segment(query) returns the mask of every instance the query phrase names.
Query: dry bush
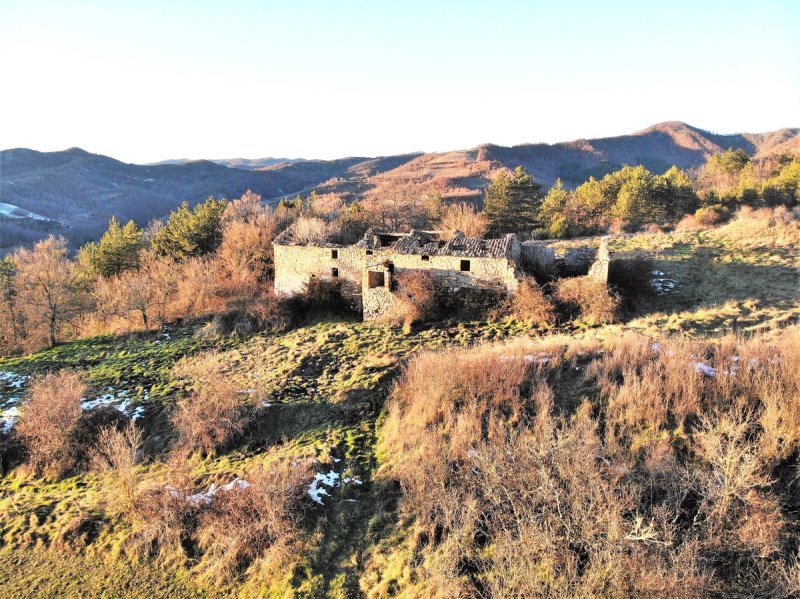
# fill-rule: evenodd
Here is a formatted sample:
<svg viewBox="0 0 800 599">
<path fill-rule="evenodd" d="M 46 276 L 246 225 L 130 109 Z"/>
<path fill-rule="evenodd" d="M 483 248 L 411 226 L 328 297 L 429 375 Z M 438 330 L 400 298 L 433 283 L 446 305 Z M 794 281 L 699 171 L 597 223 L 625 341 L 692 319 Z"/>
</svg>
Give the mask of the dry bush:
<svg viewBox="0 0 800 599">
<path fill-rule="evenodd" d="M 747 413 L 734 411 L 717 416 L 704 416 L 694 437 L 693 449 L 707 467 L 696 474 L 689 483 L 697 486 L 702 500 L 700 512 L 703 516 L 709 544 L 724 550 L 739 545 L 759 556 L 766 557 L 780 550 L 785 521 L 781 512 L 779 499 L 768 492 L 772 481 L 759 454 L 757 443 L 750 438 L 751 418 Z"/>
<path fill-rule="evenodd" d="M 581 349 L 539 345 L 527 341 L 440 353 L 422 353 L 410 361 L 393 391 L 380 445 L 387 462 L 381 473 L 397 478 L 404 491 L 402 512 L 412 527 L 409 547 L 416 572 L 431 596 L 541 597 L 718 595 L 723 596 L 785 596 L 798 587 L 792 509 L 796 496 L 794 467 L 800 447 L 800 329 L 794 328 L 772 338 L 724 338 L 720 340 L 653 339 L 630 333 L 606 343 L 604 351 L 582 344 Z M 566 394 L 575 387 L 588 394 L 579 405 Z"/>
<path fill-rule="evenodd" d="M 441 226 L 445 233 L 451 236 L 457 231 L 460 231 L 468 237 L 475 237 L 482 238 L 488 229 L 488 221 L 483 213 L 478 211 L 476 207 L 470 204 L 464 203 L 458 203 L 449 205 L 445 207 L 441 221 Z"/>
<path fill-rule="evenodd" d="M 122 515 L 129 515 L 133 513 L 136 507 L 136 496 L 141 477 L 136 467 L 141 457 L 142 431 L 131 421 L 123 431 L 115 427 L 107 427 L 100 430 L 97 441 L 90 453 L 90 464 L 94 470 L 105 474 L 110 484 L 110 493 L 105 493 L 103 499 L 107 509 Z"/>
<path fill-rule="evenodd" d="M 171 298 L 169 310 L 173 319 L 180 318 L 191 318 L 221 311 L 225 309 L 225 302 L 221 299 L 218 291 L 219 281 L 213 258 L 199 257 L 187 259 L 176 265 L 179 269 L 176 294 Z"/>
<path fill-rule="evenodd" d="M 620 304 L 620 299 L 616 293 L 609 289 L 607 284 L 586 276 L 561 279 L 556 283 L 554 297 L 560 302 L 567 305 L 578 314 L 579 318 L 589 324 L 601 324 L 613 322 L 617 317 Z"/>
<path fill-rule="evenodd" d="M 668 512 L 647 503 L 652 485 L 639 485 L 606 457 L 590 404 L 584 404 L 570 420 L 557 414 L 547 377 L 558 362 L 540 366 L 526 357 L 539 355 L 528 345 L 421 354 L 410 362 L 393 393 L 381 448 L 390 459 L 387 470 L 399 480 L 405 492 L 404 510 L 416 523 L 416 550 L 420 552 L 427 586 L 433 596 L 471 595 L 477 579 L 485 597 L 635 596 L 656 593 L 671 595 L 695 591 L 708 583 L 691 542 L 674 550 L 670 544 L 677 530 Z M 669 497 L 680 497 L 678 481 L 666 490 Z"/>
<path fill-rule="evenodd" d="M 285 307 L 291 314 L 304 317 L 328 313 L 333 314 L 353 313 L 354 307 L 352 296 L 347 296 L 345 288 L 341 279 L 334 280 L 312 277 L 305 285 L 302 293 L 292 298 L 286 302 Z"/>
<path fill-rule="evenodd" d="M 682 217 L 675 226 L 675 231 L 680 232 L 695 231 L 707 229 L 710 226 L 702 225 L 693 214 L 687 214 Z"/>
<path fill-rule="evenodd" d="M 699 208 L 694 214 L 695 219 L 698 224 L 704 227 L 711 227 L 719 223 L 722 219 L 722 214 L 720 211 L 709 208 Z"/>
<path fill-rule="evenodd" d="M 511 313 L 518 319 L 534 323 L 553 324 L 557 316 L 554 305 L 550 299 L 543 291 L 540 285 L 532 278 L 524 278 L 520 283 L 516 291 L 511 298 Z"/>
<path fill-rule="evenodd" d="M 200 506 L 185 499 L 194 490 L 185 454 L 179 460 L 173 460 L 165 477 L 167 483 L 159 482 L 142 489 L 135 495 L 134 508 L 131 516 L 132 530 L 126 539 L 125 549 L 134 556 L 158 558 L 159 562 L 165 565 L 181 563 L 187 558 L 185 548 L 191 540 L 191 536 L 196 527 Z"/>
<path fill-rule="evenodd" d="M 201 330 L 200 335 L 205 337 L 222 336 L 235 334 L 243 338 L 260 331 L 264 331 L 278 333 L 287 331 L 292 327 L 296 319 L 296 315 L 291 307 L 291 303 L 282 298 L 276 297 L 270 292 L 260 292 L 251 297 L 242 305 L 231 306 L 225 311 L 214 315 L 213 319 Z"/>
<path fill-rule="evenodd" d="M 396 288 L 394 294 L 400 309 L 392 316 L 397 319 L 402 319 L 404 326 L 409 329 L 413 324 L 435 319 L 439 312 L 439 300 L 442 293 L 438 280 L 432 272 L 421 270 L 409 270 L 398 273 L 395 277 Z"/>
<path fill-rule="evenodd" d="M 177 409 L 171 420 L 179 435 L 179 448 L 188 451 L 210 452 L 223 448 L 245 429 L 248 421 L 248 411 L 241 394 L 235 384 L 220 374 L 209 373 L 206 377 L 189 396 L 178 401 Z"/>
<path fill-rule="evenodd" d="M 22 409 L 20 419 L 15 429 L 29 456 L 29 462 L 36 473 L 60 476 L 74 466 L 77 457 L 75 449 L 73 436 L 82 413 L 81 401 L 88 389 L 77 373 L 63 371 L 56 374 L 49 374 L 33 382 L 29 388 Z"/>
<path fill-rule="evenodd" d="M 250 486 L 216 494 L 209 508 L 200 515 L 196 537 L 199 547 L 205 552 L 200 564 L 208 578 L 228 580 L 258 560 L 272 573 L 279 572 L 297 553 L 301 545 L 300 522 L 303 514 L 305 497 L 309 482 L 313 477 L 309 464 L 295 464 L 286 459 L 269 465 L 252 468 L 241 477 Z"/>
<path fill-rule="evenodd" d="M 319 243 L 327 241 L 333 232 L 333 228 L 331 224 L 319 218 L 315 217 L 302 216 L 295 221 L 293 228 L 293 238 L 296 242 L 308 244 Z"/>
</svg>

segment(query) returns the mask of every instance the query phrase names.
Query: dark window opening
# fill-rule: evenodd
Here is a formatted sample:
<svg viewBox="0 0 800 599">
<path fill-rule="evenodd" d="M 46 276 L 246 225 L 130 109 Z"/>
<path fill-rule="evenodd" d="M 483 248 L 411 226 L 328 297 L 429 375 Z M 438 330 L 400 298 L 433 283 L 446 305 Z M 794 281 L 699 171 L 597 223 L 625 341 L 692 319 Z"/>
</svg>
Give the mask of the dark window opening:
<svg viewBox="0 0 800 599">
<path fill-rule="evenodd" d="M 368 274 L 368 287 L 371 289 L 385 286 L 385 278 L 383 272 L 377 272 L 369 271 Z"/>
<path fill-rule="evenodd" d="M 388 272 L 392 274 L 394 273 L 394 264 L 390 262 L 387 266 Z"/>
<path fill-rule="evenodd" d="M 373 255 L 373 250 L 368 249 L 367 251 L 366 249 L 366 255 L 370 256 Z"/>
<path fill-rule="evenodd" d="M 470 270 L 470 261 L 468 260 L 461 260 L 460 263 L 460 271 L 465 272 L 469 272 Z"/>
<path fill-rule="evenodd" d="M 421 259 L 424 261 L 428 262 L 430 259 L 431 258 L 427 255 L 422 255 Z"/>
<path fill-rule="evenodd" d="M 339 269 L 337 268 L 332 268 L 331 273 L 332 277 L 338 277 L 339 275 Z"/>
<path fill-rule="evenodd" d="M 331 258 L 334 259 L 338 259 L 338 249 L 332 249 L 331 252 Z"/>
</svg>

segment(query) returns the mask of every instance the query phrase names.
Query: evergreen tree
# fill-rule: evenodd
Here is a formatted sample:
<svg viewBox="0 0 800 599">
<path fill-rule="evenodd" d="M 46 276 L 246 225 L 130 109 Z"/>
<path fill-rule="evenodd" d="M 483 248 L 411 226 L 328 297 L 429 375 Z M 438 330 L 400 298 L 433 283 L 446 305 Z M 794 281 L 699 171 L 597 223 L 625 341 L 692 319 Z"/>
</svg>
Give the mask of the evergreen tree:
<svg viewBox="0 0 800 599">
<path fill-rule="evenodd" d="M 551 237 L 561 238 L 567 236 L 567 220 L 565 215 L 567 208 L 567 204 L 569 197 L 569 191 L 565 189 L 562 181 L 559 177 L 556 182 L 549 190 L 542 202 L 539 211 L 539 220 L 547 226 Z"/>
<path fill-rule="evenodd" d="M 227 204 L 226 200 L 217 200 L 212 197 L 191 209 L 185 201 L 178 209 L 171 212 L 165 225 L 159 229 L 152 240 L 152 247 L 160 255 L 179 260 L 189 257 L 202 255 L 216 250 L 222 239 L 222 229 L 221 218 Z"/>
<path fill-rule="evenodd" d="M 619 189 L 614 211 L 616 218 L 620 219 L 624 226 L 635 229 L 646 223 L 661 222 L 665 215 L 662 207 L 656 200 L 656 195 L 654 189 L 654 176 L 642 165 L 631 169 L 625 173 L 626 179 Z"/>
<path fill-rule="evenodd" d="M 131 219 L 123 228 L 116 217 L 112 217 L 109 222 L 108 229 L 98 243 L 87 244 L 81 251 L 81 261 L 88 263 L 91 271 L 104 277 L 111 277 L 127 270 L 138 268 L 140 252 L 143 246 L 143 238 L 144 232 Z"/>
<path fill-rule="evenodd" d="M 685 214 L 693 213 L 698 208 L 699 202 L 692 182 L 686 173 L 673 165 L 669 170 L 655 179 L 655 191 L 657 200 L 663 208 L 666 218 L 676 220 Z"/>
<path fill-rule="evenodd" d="M 536 226 L 542 199 L 541 186 L 519 165 L 510 176 L 503 171 L 495 178 L 486 190 L 485 197 L 484 211 L 489 223 L 489 234 L 494 235 L 530 230 Z"/>
</svg>

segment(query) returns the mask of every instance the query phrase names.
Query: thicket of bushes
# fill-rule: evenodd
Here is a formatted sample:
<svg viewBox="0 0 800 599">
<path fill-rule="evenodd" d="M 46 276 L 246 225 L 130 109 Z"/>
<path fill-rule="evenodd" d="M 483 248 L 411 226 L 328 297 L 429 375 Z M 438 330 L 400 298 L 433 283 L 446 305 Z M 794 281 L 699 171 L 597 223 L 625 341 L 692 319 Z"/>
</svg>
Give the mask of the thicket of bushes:
<svg viewBox="0 0 800 599">
<path fill-rule="evenodd" d="M 783 596 L 800 592 L 800 571 L 797 564 L 796 465 L 800 441 L 800 333 L 795 327 L 774 340 L 725 338 L 719 344 L 627 336 L 603 347 L 524 343 L 418 355 L 406 368 L 393 394 L 381 444 L 387 460 L 383 475 L 398 480 L 404 489 L 402 511 L 411 529 L 405 579 L 394 583 L 422 589 L 430 596 L 545 597 L 604 596 L 752 595 Z"/>
</svg>

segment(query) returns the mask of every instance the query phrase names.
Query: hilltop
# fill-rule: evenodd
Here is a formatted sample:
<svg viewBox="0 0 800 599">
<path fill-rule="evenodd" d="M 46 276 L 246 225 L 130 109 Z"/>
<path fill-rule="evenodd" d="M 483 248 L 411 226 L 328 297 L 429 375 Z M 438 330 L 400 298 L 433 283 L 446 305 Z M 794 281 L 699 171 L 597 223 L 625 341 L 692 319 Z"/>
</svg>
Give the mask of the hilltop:
<svg viewBox="0 0 800 599">
<path fill-rule="evenodd" d="M 131 417 L 142 430 L 144 462 L 130 472 L 139 502 L 132 515 L 113 502 L 119 483 L 112 472 L 80 469 L 62 477 L 39 477 L 13 462 L 13 438 L 3 437 L 9 457 L 0 464 L 0 589 L 10 596 L 128 596 L 356 597 L 738 595 L 787 596 L 800 589 L 800 573 L 795 562 L 798 496 L 795 463 L 800 441 L 796 388 L 800 356 L 798 279 L 800 223 L 782 212 L 761 212 L 709 230 L 618 236 L 610 241 L 615 257 L 648 256 L 655 275 L 675 281 L 670 293 L 657 294 L 618 323 L 592 327 L 577 320 L 555 330 L 511 319 L 432 322 L 408 332 L 339 315 L 315 316 L 291 330 L 216 337 L 199 334 L 203 323 L 185 323 L 129 335 L 88 337 L 30 354 L 0 359 L 0 416 L 10 417 L 36 376 L 58 370 L 78 372 L 87 385 L 83 413 L 99 422 Z M 252 421 L 232 442 L 189 458 L 178 452 L 174 416 L 205 376 L 218 386 L 203 398 L 213 405 L 228 386 Z M 274 490 L 283 464 L 299 476 L 286 505 Z M 294 529 L 264 536 L 260 527 L 272 517 Z M 595 238 L 557 242 L 566 246 L 600 242 Z M 297 519 L 273 512 L 279 504 Z"/>
<path fill-rule="evenodd" d="M 508 147 L 486 144 L 472 149 L 437 153 L 415 153 L 383 157 L 353 157 L 331 160 L 232 159 L 228 160 L 172 161 L 149 165 L 130 164 L 75 148 L 57 152 L 39 152 L 25 148 L 0 151 L 0 251 L 56 233 L 67 237 L 73 248 L 100 235 L 112 214 L 124 221 L 132 218 L 142 225 L 155 218 L 162 218 L 185 199 L 192 205 L 210 196 L 238 197 L 249 188 L 273 204 L 282 197 L 313 192 L 339 194 L 345 201 L 374 196 L 379 200 L 391 186 L 435 185 L 445 198 L 460 198 L 477 201 L 497 169 L 523 166 L 538 180 L 548 186 L 560 177 L 568 187 L 574 187 L 592 176 L 601 176 L 626 164 L 641 164 L 654 172 L 663 172 L 673 164 L 685 170 L 702 166 L 710 156 L 730 148 L 742 149 L 753 157 L 764 157 L 773 153 L 800 148 L 800 129 L 783 129 L 769 133 L 719 135 L 679 122 L 666 122 L 623 136 L 549 144 L 530 144 Z"/>
</svg>

